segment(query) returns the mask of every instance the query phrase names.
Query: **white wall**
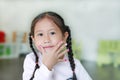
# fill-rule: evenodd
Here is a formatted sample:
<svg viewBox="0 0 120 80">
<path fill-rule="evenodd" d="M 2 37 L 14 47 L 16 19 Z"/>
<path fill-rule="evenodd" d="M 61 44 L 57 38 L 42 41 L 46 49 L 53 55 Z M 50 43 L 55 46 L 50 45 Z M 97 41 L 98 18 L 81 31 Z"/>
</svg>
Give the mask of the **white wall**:
<svg viewBox="0 0 120 80">
<path fill-rule="evenodd" d="M 29 31 L 31 22 L 34 17 L 41 12 L 50 10 L 51 11 L 55 11 L 59 13 L 65 20 L 66 24 L 70 26 L 72 31 L 73 37 L 74 38 L 78 41 L 82 41 L 83 45 L 83 51 L 82 58 L 88 60 L 94 61 L 96 60 L 97 52 L 97 43 L 99 39 L 120 39 L 120 14 L 120 1 L 114 0 L 109 1 L 107 0 L 99 1 L 101 0 L 88 0 L 82 1 L 84 0 L 68 1 L 69 0 L 65 1 L 58 0 L 50 1 L 38 1 L 40 0 L 34 1 L 17 1 L 1 0 L 0 3 L 0 29 L 6 31 L 6 32 L 8 36 L 10 32 L 15 30 L 20 31 Z"/>
</svg>

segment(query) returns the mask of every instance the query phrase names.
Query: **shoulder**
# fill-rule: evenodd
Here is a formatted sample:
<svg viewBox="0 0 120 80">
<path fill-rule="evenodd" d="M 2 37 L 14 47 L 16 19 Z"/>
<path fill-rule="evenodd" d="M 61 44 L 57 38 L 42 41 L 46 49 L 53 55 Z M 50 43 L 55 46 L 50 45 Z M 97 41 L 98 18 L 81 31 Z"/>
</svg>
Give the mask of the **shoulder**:
<svg viewBox="0 0 120 80">
<path fill-rule="evenodd" d="M 76 65 L 81 65 L 81 64 L 80 60 L 79 60 L 75 58 L 74 59 Z"/>
<path fill-rule="evenodd" d="M 25 58 L 35 58 L 34 53 L 32 52 L 30 53 L 28 53 Z"/>
<path fill-rule="evenodd" d="M 33 52 L 32 52 L 28 54 L 27 54 L 24 60 L 24 63 L 33 62 L 35 61 L 35 57 Z"/>
<path fill-rule="evenodd" d="M 35 58 L 34 53 L 31 53 L 27 54 L 24 60 L 23 65 L 24 70 L 30 72 L 28 71 L 33 71 L 34 70 L 35 62 Z"/>
<path fill-rule="evenodd" d="M 83 80 L 81 79 L 88 80 L 92 80 L 92 79 L 89 75 L 87 71 L 84 67 L 80 61 L 81 60 L 75 59 L 73 60 L 75 60 L 76 70 L 75 68 L 76 74 L 79 80 Z"/>
<path fill-rule="evenodd" d="M 83 66 L 81 62 L 79 61 L 81 60 L 79 60 L 75 58 L 74 58 L 76 69 L 83 69 Z"/>
</svg>

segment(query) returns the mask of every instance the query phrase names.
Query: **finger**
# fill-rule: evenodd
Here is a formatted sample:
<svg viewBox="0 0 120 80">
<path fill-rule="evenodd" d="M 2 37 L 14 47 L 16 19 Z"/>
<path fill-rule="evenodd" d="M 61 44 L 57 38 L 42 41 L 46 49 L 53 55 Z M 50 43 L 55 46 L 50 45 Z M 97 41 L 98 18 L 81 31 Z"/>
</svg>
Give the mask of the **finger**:
<svg viewBox="0 0 120 80">
<path fill-rule="evenodd" d="M 58 59 L 58 62 L 64 62 L 64 59 Z"/>
<path fill-rule="evenodd" d="M 63 56 L 70 50 L 68 49 L 67 49 L 62 52 L 63 53 L 58 54 L 58 58 L 60 59 L 65 57 Z"/>
<path fill-rule="evenodd" d="M 61 41 L 55 46 L 54 51 L 57 51 L 64 43 L 65 42 Z"/>
<path fill-rule="evenodd" d="M 61 46 L 60 47 L 57 51 L 57 55 L 58 54 L 64 51 L 65 50 L 66 50 L 67 43 L 66 43 Z"/>
</svg>

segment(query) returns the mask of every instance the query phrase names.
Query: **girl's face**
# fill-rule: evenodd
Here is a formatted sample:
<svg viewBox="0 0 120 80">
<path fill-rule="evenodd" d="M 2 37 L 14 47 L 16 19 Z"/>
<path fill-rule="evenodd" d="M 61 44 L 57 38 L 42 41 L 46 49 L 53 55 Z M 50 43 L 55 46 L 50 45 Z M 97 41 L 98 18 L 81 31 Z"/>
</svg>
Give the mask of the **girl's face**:
<svg viewBox="0 0 120 80">
<path fill-rule="evenodd" d="M 52 50 L 52 48 L 53 48 L 61 41 L 62 41 L 66 42 L 67 36 L 68 38 L 68 34 L 66 31 L 63 35 L 62 32 L 59 28 L 53 21 L 48 18 L 44 18 L 44 19 L 38 21 L 35 26 L 34 31 L 34 38 L 32 35 L 33 42 L 34 40 L 35 45 L 39 52 L 40 51 L 41 52 L 40 46 L 44 48 L 46 52 L 48 52 Z"/>
</svg>

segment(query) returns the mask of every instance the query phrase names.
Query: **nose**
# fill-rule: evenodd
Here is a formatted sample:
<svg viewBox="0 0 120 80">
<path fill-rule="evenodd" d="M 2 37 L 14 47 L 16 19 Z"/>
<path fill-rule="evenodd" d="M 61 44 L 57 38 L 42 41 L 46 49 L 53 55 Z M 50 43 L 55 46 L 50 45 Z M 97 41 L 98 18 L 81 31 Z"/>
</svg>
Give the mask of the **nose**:
<svg viewBox="0 0 120 80">
<path fill-rule="evenodd" d="M 50 43 L 50 39 L 49 35 L 45 35 L 44 38 L 44 43 Z"/>
</svg>

